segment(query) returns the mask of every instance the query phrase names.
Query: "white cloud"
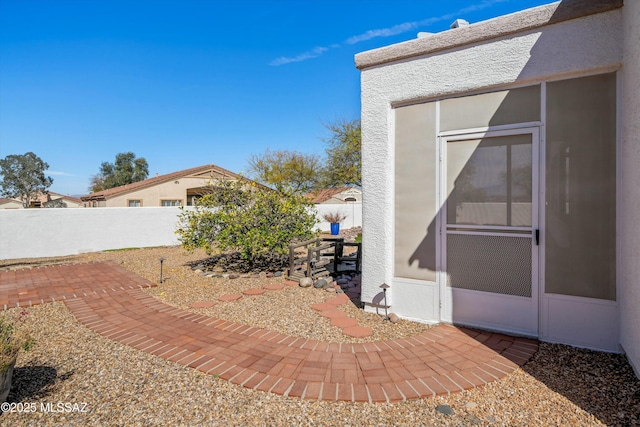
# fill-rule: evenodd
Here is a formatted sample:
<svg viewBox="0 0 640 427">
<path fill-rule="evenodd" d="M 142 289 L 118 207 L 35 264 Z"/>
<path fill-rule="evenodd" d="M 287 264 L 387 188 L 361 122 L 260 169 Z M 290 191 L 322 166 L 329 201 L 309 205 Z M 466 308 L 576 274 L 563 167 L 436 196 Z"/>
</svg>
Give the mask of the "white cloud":
<svg viewBox="0 0 640 427">
<path fill-rule="evenodd" d="M 353 44 L 379 37 L 387 37 L 414 30 L 420 27 L 430 25 L 442 21 L 452 19 L 471 12 L 484 9 L 498 3 L 510 0 L 484 0 L 482 2 L 465 7 L 455 12 L 419 21 L 408 22 L 392 26 L 393 27 L 371 30 L 359 35 L 353 36 L 347 39 L 344 43 Z"/>
<path fill-rule="evenodd" d="M 60 171 L 49 171 L 45 172 L 46 175 L 61 176 L 75 176 L 75 175 L 68 173 Z"/>
<path fill-rule="evenodd" d="M 277 66 L 289 63 L 296 62 L 300 62 L 309 59 L 315 58 L 323 54 L 323 53 L 329 49 L 326 47 L 316 47 L 313 49 L 305 52 L 298 55 L 294 57 L 280 57 L 272 61 L 269 65 L 273 66 Z"/>
<path fill-rule="evenodd" d="M 387 37 L 403 33 L 411 30 L 419 26 L 419 22 L 409 22 L 397 25 L 392 27 L 380 29 L 370 30 L 362 34 L 350 37 L 344 42 L 348 44 L 353 44 L 368 40 L 379 37 Z"/>
<path fill-rule="evenodd" d="M 483 0 L 481 2 L 467 6 L 455 12 L 418 21 L 407 22 L 386 28 L 369 30 L 364 33 L 350 37 L 343 42 L 346 44 L 351 45 L 376 38 L 394 36 L 442 21 L 452 19 L 458 18 L 467 13 L 484 9 L 492 6 L 497 3 L 505 2 L 511 0 Z M 274 66 L 278 66 L 290 63 L 304 61 L 308 59 L 316 58 L 320 56 L 330 48 L 325 47 L 317 47 L 313 49 L 300 54 L 294 57 L 280 57 L 272 61 L 269 65 Z M 332 44 L 331 48 L 337 48 L 342 47 L 342 44 Z"/>
</svg>

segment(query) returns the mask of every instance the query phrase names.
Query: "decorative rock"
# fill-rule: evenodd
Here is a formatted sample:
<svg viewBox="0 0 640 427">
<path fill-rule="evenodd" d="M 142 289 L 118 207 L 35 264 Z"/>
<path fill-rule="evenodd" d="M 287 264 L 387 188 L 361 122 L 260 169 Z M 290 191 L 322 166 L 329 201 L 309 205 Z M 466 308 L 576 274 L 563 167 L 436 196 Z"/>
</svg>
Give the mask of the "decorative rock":
<svg viewBox="0 0 640 427">
<path fill-rule="evenodd" d="M 195 302 L 190 305 L 191 308 L 206 308 L 214 306 L 218 303 L 214 301 L 197 301 L 199 302 Z"/>
<path fill-rule="evenodd" d="M 398 323 L 399 319 L 399 317 L 394 313 L 389 313 L 388 318 L 389 316 L 389 321 L 394 324 Z"/>
<path fill-rule="evenodd" d="M 204 273 L 203 272 L 203 270 L 198 268 L 193 271 L 198 274 Z"/>
<path fill-rule="evenodd" d="M 309 277 L 305 277 L 300 279 L 299 286 L 305 288 L 312 286 L 313 282 L 313 280 Z"/>
<path fill-rule="evenodd" d="M 220 276 L 223 278 L 229 278 L 230 274 L 228 273 L 224 273 Z"/>
<path fill-rule="evenodd" d="M 268 273 L 265 273 L 265 277 L 267 278 L 271 278 L 274 277 L 274 273 L 270 272 L 266 272 Z"/>
<path fill-rule="evenodd" d="M 328 282 L 324 279 L 319 279 L 312 285 L 316 288 L 322 288 L 326 287 L 327 283 Z"/>
<path fill-rule="evenodd" d="M 341 289 L 337 289 L 334 291 L 338 294 L 342 294 L 345 292 Z"/>
<path fill-rule="evenodd" d="M 329 287 L 328 288 L 324 288 L 325 290 L 326 291 L 331 293 L 335 293 L 337 292 L 336 289 Z"/>
<path fill-rule="evenodd" d="M 283 271 L 277 271 L 273 273 L 273 277 L 281 277 L 283 273 L 281 272 Z"/>
<path fill-rule="evenodd" d="M 350 282 L 349 281 L 349 280 L 345 278 L 341 278 L 336 281 L 337 283 L 337 284 L 341 285 L 345 285 Z"/>
<path fill-rule="evenodd" d="M 455 412 L 454 411 L 449 405 L 439 405 L 435 407 L 436 411 L 446 415 L 454 415 Z"/>
<path fill-rule="evenodd" d="M 229 274 L 228 278 L 231 279 L 236 279 L 240 277 L 240 275 L 238 274 L 232 273 L 234 274 Z"/>
<path fill-rule="evenodd" d="M 469 402 L 465 404 L 465 409 L 470 410 L 476 409 L 478 406 L 478 404 L 474 402 Z"/>
</svg>

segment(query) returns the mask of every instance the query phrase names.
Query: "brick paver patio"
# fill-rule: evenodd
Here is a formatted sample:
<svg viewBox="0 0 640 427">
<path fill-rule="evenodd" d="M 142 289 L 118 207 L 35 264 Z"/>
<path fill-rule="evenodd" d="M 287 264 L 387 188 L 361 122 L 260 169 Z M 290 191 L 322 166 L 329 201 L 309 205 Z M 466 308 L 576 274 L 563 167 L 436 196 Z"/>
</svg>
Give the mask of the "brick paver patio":
<svg viewBox="0 0 640 427">
<path fill-rule="evenodd" d="M 391 402 L 450 393 L 473 388 L 504 377 L 529 360 L 539 346 L 535 340 L 445 325 L 440 325 L 416 336 L 360 344 L 330 343 L 284 335 L 276 332 L 208 317 L 171 307 L 146 294 L 141 288 L 156 286 L 114 263 L 90 263 L 0 272 L 0 307 L 28 306 L 62 299 L 78 320 L 88 328 L 104 336 L 143 351 L 253 389 L 307 399 L 376 402 Z"/>
</svg>

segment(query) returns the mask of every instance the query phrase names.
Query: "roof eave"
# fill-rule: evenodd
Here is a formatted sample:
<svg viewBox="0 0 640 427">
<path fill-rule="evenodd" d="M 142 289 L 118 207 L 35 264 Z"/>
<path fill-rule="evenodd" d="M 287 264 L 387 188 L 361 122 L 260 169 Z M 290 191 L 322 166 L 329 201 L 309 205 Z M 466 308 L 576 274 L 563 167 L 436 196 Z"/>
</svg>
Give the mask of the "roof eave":
<svg viewBox="0 0 640 427">
<path fill-rule="evenodd" d="M 445 50 L 502 37 L 542 27 L 548 25 L 609 11 L 623 6 L 623 0 L 565 0 L 498 17 L 467 26 L 461 27 L 424 37 L 360 53 L 355 55 L 355 66 L 360 70 L 406 59 L 431 54 Z"/>
</svg>

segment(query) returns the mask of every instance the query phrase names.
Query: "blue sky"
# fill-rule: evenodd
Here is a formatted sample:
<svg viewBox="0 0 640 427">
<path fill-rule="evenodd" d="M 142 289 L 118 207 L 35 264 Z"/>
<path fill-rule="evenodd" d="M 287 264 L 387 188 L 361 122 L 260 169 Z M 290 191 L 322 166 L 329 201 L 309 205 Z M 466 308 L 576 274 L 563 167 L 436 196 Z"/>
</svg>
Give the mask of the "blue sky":
<svg viewBox="0 0 640 427">
<path fill-rule="evenodd" d="M 418 31 L 443 32 L 458 17 L 473 23 L 550 2 L 546 0 L 325 0 L 319 1 L 175 0 L 0 0 L 0 157 L 32 151 L 50 165 L 48 173 L 54 180 L 51 191 L 72 195 L 88 194 L 89 179 L 104 161 L 113 162 L 118 152 L 130 151 L 148 160 L 150 176 L 212 163 L 236 172 L 246 172 L 248 156 L 270 150 L 283 149 L 323 155 L 328 134 L 322 123 L 356 119 L 360 111 L 360 74 L 354 65 L 354 54 L 415 38 Z"/>
</svg>

